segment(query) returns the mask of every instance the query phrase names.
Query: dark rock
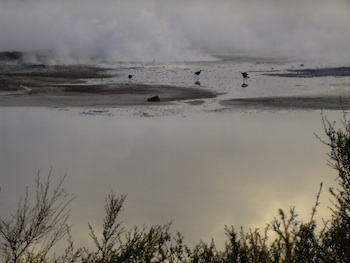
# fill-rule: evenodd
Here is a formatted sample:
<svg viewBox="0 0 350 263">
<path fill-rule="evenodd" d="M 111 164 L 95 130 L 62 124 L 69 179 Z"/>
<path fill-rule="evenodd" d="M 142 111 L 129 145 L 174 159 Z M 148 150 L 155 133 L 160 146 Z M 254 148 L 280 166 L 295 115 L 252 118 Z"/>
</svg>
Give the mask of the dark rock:
<svg viewBox="0 0 350 263">
<path fill-rule="evenodd" d="M 148 99 L 147 100 L 151 102 L 159 102 L 160 100 L 159 96 L 156 96 L 152 97 Z"/>
</svg>

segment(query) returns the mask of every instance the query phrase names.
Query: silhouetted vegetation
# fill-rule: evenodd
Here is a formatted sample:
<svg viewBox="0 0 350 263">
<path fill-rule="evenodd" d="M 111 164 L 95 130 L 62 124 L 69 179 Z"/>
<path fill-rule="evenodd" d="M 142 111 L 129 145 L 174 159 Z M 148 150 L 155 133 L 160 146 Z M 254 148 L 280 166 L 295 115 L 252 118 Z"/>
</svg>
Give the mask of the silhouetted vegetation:
<svg viewBox="0 0 350 263">
<path fill-rule="evenodd" d="M 2 261 L 15 263 L 30 262 L 34 263 L 55 262 L 113 263 L 126 262 L 177 262 L 206 263 L 281 262 L 289 263 L 296 262 L 350 262 L 350 124 L 344 112 L 340 128 L 336 128 L 336 123 L 328 121 L 326 117 L 322 116 L 325 133 L 327 137 L 326 141 L 317 135 L 320 141 L 330 147 L 329 160 L 329 165 L 339 173 L 336 179 L 337 187 L 329 189 L 332 202 L 331 210 L 333 215 L 326 221 L 317 224 L 315 218 L 323 185 L 322 182 L 315 199 L 315 203 L 310 209 L 310 220 L 306 222 L 299 220 L 295 207 L 291 207 L 287 210 L 279 209 L 278 214 L 263 230 L 253 229 L 246 231 L 242 228 L 237 231 L 231 226 L 225 226 L 224 230 L 228 239 L 223 250 L 218 250 L 213 239 L 209 244 L 201 242 L 193 247 L 186 246 L 182 233 L 171 234 L 171 222 L 163 225 L 135 227 L 127 231 L 119 219 L 126 196 L 118 196 L 113 193 L 109 194 L 105 201 L 105 213 L 101 233 L 96 232 L 96 226 L 88 223 L 89 235 L 95 249 L 76 248 L 67 221 L 70 212 L 68 206 L 73 199 L 68 197 L 63 187 L 65 176 L 61 179 L 56 187 L 51 190 L 50 185 L 51 172 L 44 183 L 38 174 L 35 203 L 30 204 L 27 190 L 24 198 L 20 200 L 17 210 L 11 218 L 7 219 L 0 218 L 0 245 Z M 64 235 L 68 238 L 67 247 L 62 256 L 48 256 L 53 247 Z"/>
</svg>

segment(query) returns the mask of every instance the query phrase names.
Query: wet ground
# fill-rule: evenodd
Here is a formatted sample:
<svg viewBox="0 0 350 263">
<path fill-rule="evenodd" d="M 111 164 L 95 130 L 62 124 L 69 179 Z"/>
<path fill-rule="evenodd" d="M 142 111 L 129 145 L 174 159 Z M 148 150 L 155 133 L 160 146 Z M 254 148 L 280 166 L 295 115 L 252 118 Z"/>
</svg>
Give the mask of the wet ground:
<svg viewBox="0 0 350 263">
<path fill-rule="evenodd" d="M 0 72 L 0 106 L 86 107 L 115 108 L 135 106 L 161 106 L 181 111 L 218 111 L 256 109 L 254 110 L 269 109 L 277 110 L 284 109 L 305 109 L 309 110 L 320 109 L 350 109 L 350 67 L 284 58 L 231 56 L 217 56 L 217 60 L 196 62 L 156 63 L 100 63 L 96 65 L 54 65 L 19 63 L 15 61 L 1 63 Z M 148 100 L 156 95 L 159 99 L 155 101 Z M 243 71 L 248 73 L 248 79 L 242 76 Z M 193 74 L 201 69 L 200 75 Z"/>
</svg>

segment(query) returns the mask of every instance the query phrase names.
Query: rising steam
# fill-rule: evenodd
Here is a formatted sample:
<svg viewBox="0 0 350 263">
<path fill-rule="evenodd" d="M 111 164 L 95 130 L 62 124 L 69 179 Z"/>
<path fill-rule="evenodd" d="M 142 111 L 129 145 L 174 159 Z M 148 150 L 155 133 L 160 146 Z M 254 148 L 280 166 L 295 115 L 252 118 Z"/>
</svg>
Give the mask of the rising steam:
<svg viewBox="0 0 350 263">
<path fill-rule="evenodd" d="M 69 1 L 65 0 L 33 0 L 11 1 L 0 0 L 0 51 L 22 51 L 44 53 L 58 63 L 79 62 L 93 58 L 118 61 L 175 61 L 212 59 L 212 53 L 225 53 L 240 52 L 304 56 L 342 61 L 350 60 L 350 6 L 346 0 L 326 1 L 322 0 L 292 1 L 262 0 L 238 1 L 181 0 L 177 1 L 163 0 L 123 1 L 119 0 L 111 1 L 102 0 L 98 1 L 84 0 Z"/>
</svg>

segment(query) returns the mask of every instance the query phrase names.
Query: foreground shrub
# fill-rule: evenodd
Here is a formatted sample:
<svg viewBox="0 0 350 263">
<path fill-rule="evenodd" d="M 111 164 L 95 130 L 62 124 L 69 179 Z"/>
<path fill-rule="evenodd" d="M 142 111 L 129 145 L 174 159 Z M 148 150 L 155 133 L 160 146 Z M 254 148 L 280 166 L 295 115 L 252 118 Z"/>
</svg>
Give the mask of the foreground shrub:
<svg viewBox="0 0 350 263">
<path fill-rule="evenodd" d="M 162 260 L 163 260 L 169 257 L 169 252 L 167 249 L 166 244 L 170 241 L 171 237 L 169 230 L 171 223 L 161 226 L 153 226 L 149 228 L 145 227 L 141 228 L 135 227 L 131 230 L 125 231 L 118 219 L 119 214 L 122 210 L 122 206 L 125 200 L 125 196 L 118 197 L 112 192 L 106 199 L 105 209 L 106 214 L 104 219 L 102 237 L 100 241 L 92 227 L 89 223 L 90 235 L 96 247 L 96 252 L 88 252 L 86 249 L 86 254 L 83 258 L 83 262 L 150 262 L 155 256 Z"/>
<path fill-rule="evenodd" d="M 330 147 L 329 160 L 329 166 L 336 170 L 338 174 L 336 181 L 338 184 L 338 188 L 330 188 L 329 191 L 333 198 L 331 210 L 332 210 L 332 217 L 328 223 L 328 226 L 322 237 L 322 248 L 325 250 L 324 257 L 331 262 L 350 262 L 350 122 L 348 121 L 346 113 L 344 112 L 340 123 L 342 127 L 338 128 L 336 126 L 336 122 L 331 123 L 323 114 L 322 117 L 325 133 L 328 137 L 328 141 L 325 141 L 318 137 L 323 143 Z"/>
</svg>

